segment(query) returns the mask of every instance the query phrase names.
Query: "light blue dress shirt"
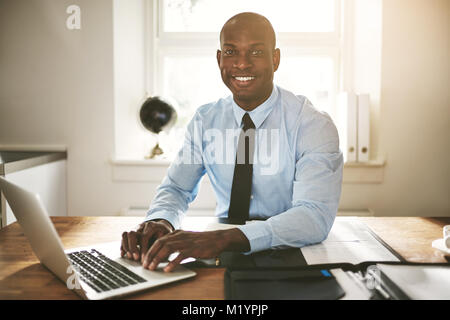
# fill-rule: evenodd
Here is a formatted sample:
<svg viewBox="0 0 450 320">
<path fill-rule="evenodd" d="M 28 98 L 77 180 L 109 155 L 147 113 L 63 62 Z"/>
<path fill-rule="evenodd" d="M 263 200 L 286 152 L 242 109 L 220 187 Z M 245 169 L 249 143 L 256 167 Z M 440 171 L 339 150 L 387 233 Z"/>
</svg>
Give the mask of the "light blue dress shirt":
<svg viewBox="0 0 450 320">
<path fill-rule="evenodd" d="M 309 100 L 274 85 L 271 96 L 263 103 L 252 111 L 248 112 L 256 127 L 255 156 L 253 163 L 252 191 L 249 214 L 250 219 L 262 219 L 238 227 L 250 241 L 250 253 L 272 248 L 301 247 L 323 241 L 327 236 L 333 224 L 337 212 L 341 191 L 343 168 L 343 157 L 339 147 L 339 140 L 337 130 L 330 117 L 314 108 Z M 227 218 L 236 156 L 237 141 L 242 127 L 242 117 L 246 112 L 235 103 L 231 95 L 212 103 L 199 107 L 188 126 L 184 143 L 176 159 L 171 165 L 151 204 L 145 221 L 156 219 L 167 219 L 177 230 L 190 202 L 196 198 L 201 177 L 207 172 L 215 193 L 217 203 L 215 215 Z"/>
</svg>

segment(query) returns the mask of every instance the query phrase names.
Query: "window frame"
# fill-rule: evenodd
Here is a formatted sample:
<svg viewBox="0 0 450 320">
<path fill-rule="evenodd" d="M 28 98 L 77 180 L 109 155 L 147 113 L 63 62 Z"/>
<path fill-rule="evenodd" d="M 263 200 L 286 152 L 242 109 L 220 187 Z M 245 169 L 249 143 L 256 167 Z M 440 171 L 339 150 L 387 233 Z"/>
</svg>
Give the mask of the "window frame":
<svg viewBox="0 0 450 320">
<path fill-rule="evenodd" d="M 283 59 L 283 47 L 287 47 L 301 55 L 324 56 L 332 58 L 334 67 L 333 84 L 331 93 L 335 98 L 339 91 L 352 91 L 352 62 L 351 58 L 352 42 L 353 0 L 335 0 L 335 26 L 333 32 L 277 32 L 277 47 L 281 49 Z M 172 56 L 181 55 L 179 48 L 183 47 L 183 55 L 187 52 L 193 54 L 210 52 L 211 47 L 219 48 L 219 32 L 163 32 L 164 18 L 162 0 L 146 0 L 146 38 L 145 42 L 146 56 L 146 79 L 145 87 L 148 95 L 162 92 L 164 69 L 163 61 L 164 54 Z M 336 99 L 331 99 L 330 116 L 336 120 Z"/>
</svg>

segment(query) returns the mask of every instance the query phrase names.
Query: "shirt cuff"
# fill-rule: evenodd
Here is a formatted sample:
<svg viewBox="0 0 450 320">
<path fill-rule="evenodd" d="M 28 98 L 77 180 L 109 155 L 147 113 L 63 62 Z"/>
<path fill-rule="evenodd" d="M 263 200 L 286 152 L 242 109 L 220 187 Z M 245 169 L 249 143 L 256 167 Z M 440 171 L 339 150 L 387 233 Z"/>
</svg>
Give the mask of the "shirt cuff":
<svg viewBox="0 0 450 320">
<path fill-rule="evenodd" d="M 237 226 L 238 229 L 242 231 L 249 241 L 250 245 L 250 251 L 243 253 L 245 254 L 249 254 L 271 248 L 272 238 L 272 233 L 270 225 L 267 221 L 255 221 L 241 226 Z"/>
<path fill-rule="evenodd" d="M 162 219 L 166 220 L 173 226 L 174 230 L 176 230 L 180 228 L 181 224 L 179 216 L 175 213 L 168 211 L 156 211 L 158 212 L 148 213 L 144 221 L 145 222 L 153 220 Z"/>
</svg>

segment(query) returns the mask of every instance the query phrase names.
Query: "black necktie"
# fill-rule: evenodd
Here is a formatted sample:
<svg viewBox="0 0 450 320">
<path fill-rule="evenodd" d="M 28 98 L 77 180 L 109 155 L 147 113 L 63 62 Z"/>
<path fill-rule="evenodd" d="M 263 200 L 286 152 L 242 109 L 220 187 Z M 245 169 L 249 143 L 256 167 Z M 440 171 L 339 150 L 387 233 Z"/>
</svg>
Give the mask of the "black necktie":
<svg viewBox="0 0 450 320">
<path fill-rule="evenodd" d="M 229 210 L 228 215 L 229 222 L 233 224 L 245 224 L 245 221 L 249 219 L 249 214 L 250 200 L 252 185 L 253 161 L 255 138 L 255 126 L 247 112 L 242 119 L 243 125 L 243 129 L 240 134 L 236 155 L 235 167 L 234 171 Z"/>
</svg>

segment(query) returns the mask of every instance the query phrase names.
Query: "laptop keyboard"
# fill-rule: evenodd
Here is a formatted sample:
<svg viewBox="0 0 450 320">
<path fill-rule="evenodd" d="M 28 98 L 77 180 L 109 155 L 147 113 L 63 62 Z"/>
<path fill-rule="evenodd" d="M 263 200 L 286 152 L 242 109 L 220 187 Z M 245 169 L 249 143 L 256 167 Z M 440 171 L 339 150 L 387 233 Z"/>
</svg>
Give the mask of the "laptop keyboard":
<svg viewBox="0 0 450 320">
<path fill-rule="evenodd" d="M 69 260 L 78 272 L 80 279 L 86 283 L 98 293 L 120 288 L 140 283 L 146 282 L 146 280 L 115 261 L 110 259 L 95 249 L 92 249 L 88 251 L 82 251 L 69 253 L 68 256 Z"/>
</svg>

